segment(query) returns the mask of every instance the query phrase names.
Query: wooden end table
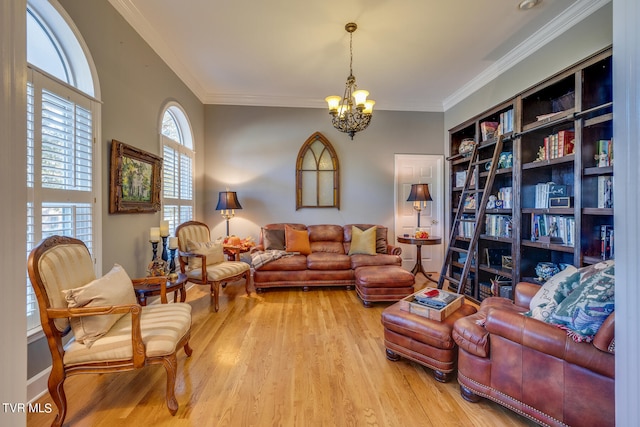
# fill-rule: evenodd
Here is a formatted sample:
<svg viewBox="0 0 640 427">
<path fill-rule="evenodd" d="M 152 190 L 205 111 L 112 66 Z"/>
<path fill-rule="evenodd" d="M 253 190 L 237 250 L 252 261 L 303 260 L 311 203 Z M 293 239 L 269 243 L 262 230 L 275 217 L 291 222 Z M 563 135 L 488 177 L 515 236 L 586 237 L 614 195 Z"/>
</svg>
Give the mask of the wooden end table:
<svg viewBox="0 0 640 427">
<path fill-rule="evenodd" d="M 240 261 L 240 254 L 245 253 L 250 251 L 251 247 L 245 246 L 236 246 L 224 244 L 222 249 L 227 256 L 229 261 Z"/>
<path fill-rule="evenodd" d="M 437 245 L 441 243 L 441 237 L 432 236 L 425 239 L 421 238 L 398 236 L 397 240 L 399 243 L 415 245 L 416 247 L 416 263 L 411 272 L 415 275 L 421 273 L 429 280 L 437 284 L 437 281 L 431 278 L 430 274 L 426 273 L 422 264 L 421 249 L 422 245 Z"/>
<path fill-rule="evenodd" d="M 174 282 L 167 280 L 166 283 L 166 291 L 162 293 L 162 286 L 158 282 L 158 278 L 151 277 L 143 279 L 138 279 L 134 280 L 134 288 L 138 302 L 142 306 L 146 306 L 147 302 L 147 297 L 159 295 L 161 296 L 161 303 L 165 304 L 168 302 L 167 297 L 167 293 L 174 292 L 174 301 L 178 302 L 177 293 L 180 292 L 180 302 L 185 302 L 186 298 L 186 292 L 185 285 L 188 280 L 187 275 L 179 272 L 177 278 Z"/>
</svg>

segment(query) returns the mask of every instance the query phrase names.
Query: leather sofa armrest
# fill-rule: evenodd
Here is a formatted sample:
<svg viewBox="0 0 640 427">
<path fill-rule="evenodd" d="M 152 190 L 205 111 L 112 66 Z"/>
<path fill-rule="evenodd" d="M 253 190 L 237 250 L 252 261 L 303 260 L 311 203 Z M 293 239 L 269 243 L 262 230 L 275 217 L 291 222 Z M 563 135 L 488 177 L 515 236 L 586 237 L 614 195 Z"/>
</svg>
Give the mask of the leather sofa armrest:
<svg viewBox="0 0 640 427">
<path fill-rule="evenodd" d="M 519 282 L 516 286 L 515 290 L 514 301 L 517 306 L 524 308 L 528 310 L 530 306 L 530 302 L 534 295 L 537 293 L 541 286 L 536 284 L 525 282 Z"/>
<path fill-rule="evenodd" d="M 387 253 L 391 255 L 397 255 L 397 256 L 401 255 L 402 252 L 402 248 L 392 245 L 387 244 Z"/>
<path fill-rule="evenodd" d="M 607 318 L 596 334 L 593 341 L 594 346 L 600 350 L 611 353 L 615 353 L 615 312 L 612 312 Z"/>
<path fill-rule="evenodd" d="M 459 319 L 453 324 L 452 337 L 459 347 L 476 356 L 486 358 L 489 354 L 489 346 L 488 333 L 484 327 L 484 323 L 486 320 L 486 310 L 481 310 L 476 313 Z"/>
<path fill-rule="evenodd" d="M 521 314 L 497 309 L 488 311 L 485 327 L 490 336 L 498 336 L 544 354 L 547 354 L 606 376 L 613 378 L 615 373 L 614 355 L 599 350 L 591 343 L 582 342 L 578 343 L 568 336 L 565 331 L 555 326 Z"/>
</svg>

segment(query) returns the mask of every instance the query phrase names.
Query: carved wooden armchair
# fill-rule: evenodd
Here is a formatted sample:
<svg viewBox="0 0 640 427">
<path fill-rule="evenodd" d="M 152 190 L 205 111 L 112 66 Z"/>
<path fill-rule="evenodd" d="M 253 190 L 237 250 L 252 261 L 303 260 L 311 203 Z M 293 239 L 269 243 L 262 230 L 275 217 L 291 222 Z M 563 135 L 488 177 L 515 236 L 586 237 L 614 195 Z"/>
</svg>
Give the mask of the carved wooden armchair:
<svg viewBox="0 0 640 427">
<path fill-rule="evenodd" d="M 191 324 L 191 306 L 185 303 L 161 304 L 143 307 L 137 304 L 132 281 L 121 266 L 117 265 L 107 274 L 98 280 L 95 276 L 93 261 L 83 241 L 68 237 L 54 236 L 42 240 L 31 252 L 28 259 L 28 271 L 38 302 L 42 328 L 46 336 L 52 358 L 52 368 L 48 381 L 48 389 L 59 411 L 51 426 L 62 426 L 66 415 L 67 405 L 63 384 L 66 378 L 75 374 L 127 371 L 154 364 L 162 364 L 167 372 L 166 403 L 171 414 L 175 415 L 178 408 L 175 392 L 177 361 L 176 353 L 182 346 L 188 356 L 192 353 L 189 343 Z M 63 347 L 62 337 L 73 332 L 74 339 Z"/>
<path fill-rule="evenodd" d="M 187 275 L 190 282 L 204 285 L 209 284 L 211 293 L 214 298 L 214 308 L 217 313 L 219 309 L 219 299 L 220 285 L 225 286 L 227 282 L 238 280 L 244 277 L 246 294 L 250 295 L 249 288 L 251 277 L 249 264 L 239 261 L 226 261 L 222 243 L 210 242 L 210 230 L 206 224 L 195 221 L 189 221 L 179 225 L 176 229 L 176 235 L 178 239 L 179 255 L 179 260 L 181 272 Z"/>
</svg>

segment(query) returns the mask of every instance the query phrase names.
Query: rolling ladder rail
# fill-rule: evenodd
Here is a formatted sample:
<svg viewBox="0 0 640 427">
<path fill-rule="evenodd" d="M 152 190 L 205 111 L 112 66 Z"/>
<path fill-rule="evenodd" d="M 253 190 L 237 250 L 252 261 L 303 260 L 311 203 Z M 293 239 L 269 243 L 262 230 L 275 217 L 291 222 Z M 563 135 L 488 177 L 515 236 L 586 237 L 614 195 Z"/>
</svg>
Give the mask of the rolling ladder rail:
<svg viewBox="0 0 640 427">
<path fill-rule="evenodd" d="M 472 152 L 463 189 L 461 194 L 456 213 L 450 232 L 449 241 L 438 281 L 438 288 L 442 289 L 445 281 L 449 281 L 449 291 L 454 284 L 456 294 L 464 291 L 464 285 L 470 272 L 474 257 L 470 254 L 478 241 L 486 211 L 486 207 L 498 167 L 498 161 L 503 145 L 503 135 L 500 135 L 497 139 L 484 145 L 476 144 Z M 478 172 L 476 188 L 472 188 L 471 182 L 477 168 L 486 163 L 488 159 L 479 160 L 480 150 L 487 149 L 493 145 L 494 149 L 488 174 L 483 187 L 481 189 Z M 457 241 L 466 242 L 462 240 L 458 240 L 460 223 L 475 223 L 472 235 L 466 248 L 456 246 Z M 451 269 L 454 253 L 467 255 L 459 278 L 454 278 Z M 468 195 L 474 195 L 476 202 L 474 218 L 464 219 L 463 215 L 468 214 L 464 210 L 464 202 Z"/>
</svg>

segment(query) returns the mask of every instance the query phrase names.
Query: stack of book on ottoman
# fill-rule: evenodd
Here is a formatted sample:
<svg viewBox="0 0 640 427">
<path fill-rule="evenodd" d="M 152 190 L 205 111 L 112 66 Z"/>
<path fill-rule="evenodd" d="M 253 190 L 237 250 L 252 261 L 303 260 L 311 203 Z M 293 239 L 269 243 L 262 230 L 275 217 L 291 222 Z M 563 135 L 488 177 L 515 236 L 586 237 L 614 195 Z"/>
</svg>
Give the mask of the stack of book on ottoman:
<svg viewBox="0 0 640 427">
<path fill-rule="evenodd" d="M 441 321 L 460 308 L 464 301 L 464 296 L 462 295 L 434 288 L 426 288 L 403 299 L 399 302 L 401 309 L 428 318 L 432 320 Z"/>
</svg>

